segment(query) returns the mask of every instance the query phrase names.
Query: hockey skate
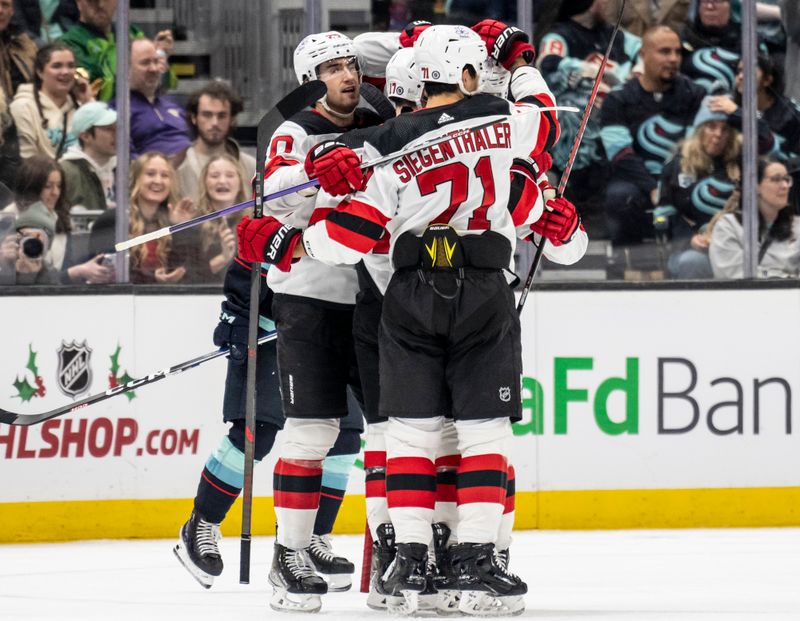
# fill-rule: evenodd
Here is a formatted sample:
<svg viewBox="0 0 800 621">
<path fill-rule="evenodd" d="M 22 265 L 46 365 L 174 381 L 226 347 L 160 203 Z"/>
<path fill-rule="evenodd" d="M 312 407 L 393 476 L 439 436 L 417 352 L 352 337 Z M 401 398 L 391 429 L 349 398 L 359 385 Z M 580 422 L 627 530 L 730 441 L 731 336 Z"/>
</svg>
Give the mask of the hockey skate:
<svg viewBox="0 0 800 621">
<path fill-rule="evenodd" d="M 386 595 L 381 581 L 382 577 L 394 560 L 396 552 L 394 527 L 391 523 L 385 523 L 378 526 L 376 533 L 378 538 L 372 543 L 372 557 L 370 573 L 370 585 L 367 600 L 367 606 L 372 609 L 383 610 L 387 608 Z"/>
<path fill-rule="evenodd" d="M 351 576 L 355 570 L 353 563 L 343 557 L 334 555 L 329 535 L 314 535 L 311 538 L 309 553 L 310 558 L 317 572 L 327 583 L 329 592 L 341 592 L 349 590 L 352 584 Z"/>
<path fill-rule="evenodd" d="M 206 589 L 211 587 L 215 577 L 221 575 L 223 568 L 223 564 L 217 543 L 221 538 L 219 525 L 205 521 L 193 512 L 188 520 L 182 527 L 179 533 L 179 541 L 173 549 L 174 554 L 191 575 Z"/>
<path fill-rule="evenodd" d="M 420 609 L 419 594 L 425 590 L 427 581 L 426 576 L 427 545 L 419 543 L 397 544 L 397 551 L 393 562 L 382 578 L 382 587 L 386 594 L 386 600 L 387 608 L 390 613 L 405 616 L 416 615 Z"/>
<path fill-rule="evenodd" d="M 327 583 L 317 575 L 307 549 L 299 550 L 293 550 L 276 542 L 274 546 L 274 553 L 272 565 L 269 575 L 269 581 L 273 588 L 273 594 L 270 601 L 270 607 L 274 610 L 296 612 L 318 612 L 321 608 L 321 595 L 327 593 Z"/>
<path fill-rule="evenodd" d="M 523 597 L 527 590 L 527 585 L 517 576 L 508 572 L 502 557 L 495 553 L 493 544 L 478 544 L 462 543 L 450 548 L 458 586 L 462 591 L 459 606 L 460 613 L 475 616 L 513 616 L 523 613 L 525 606 Z"/>
<path fill-rule="evenodd" d="M 437 522 L 432 525 L 433 535 L 433 563 L 429 563 L 429 574 L 434 587 L 437 593 L 434 599 L 434 608 L 437 615 L 444 616 L 458 615 L 460 595 L 456 582 L 456 578 L 448 545 L 452 531 L 445 523 Z"/>
</svg>

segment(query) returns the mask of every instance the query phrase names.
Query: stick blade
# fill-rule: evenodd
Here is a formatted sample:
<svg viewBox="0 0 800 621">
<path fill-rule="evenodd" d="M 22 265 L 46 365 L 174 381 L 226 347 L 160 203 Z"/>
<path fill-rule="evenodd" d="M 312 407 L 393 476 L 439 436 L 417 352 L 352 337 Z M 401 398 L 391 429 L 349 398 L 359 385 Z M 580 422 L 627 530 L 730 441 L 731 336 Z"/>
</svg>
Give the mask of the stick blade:
<svg viewBox="0 0 800 621">
<path fill-rule="evenodd" d="M 372 84 L 364 82 L 360 87 L 360 93 L 363 100 L 385 121 L 390 119 L 396 116 L 395 106 L 391 102 L 381 91 Z"/>
<path fill-rule="evenodd" d="M 0 410 L 0 423 L 5 424 L 11 425 L 15 423 L 20 416 L 21 415 L 1 409 Z"/>
</svg>

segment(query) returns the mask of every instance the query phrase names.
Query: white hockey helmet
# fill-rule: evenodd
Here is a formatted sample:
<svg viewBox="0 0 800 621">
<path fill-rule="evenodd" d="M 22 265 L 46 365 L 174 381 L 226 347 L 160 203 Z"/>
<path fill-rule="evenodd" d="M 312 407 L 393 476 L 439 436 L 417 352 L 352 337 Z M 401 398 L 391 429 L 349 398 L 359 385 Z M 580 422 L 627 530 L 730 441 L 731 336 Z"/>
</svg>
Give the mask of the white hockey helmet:
<svg viewBox="0 0 800 621">
<path fill-rule="evenodd" d="M 306 36 L 298 45 L 294 52 L 293 62 L 298 81 L 302 85 L 305 81 L 318 79 L 317 68 L 324 62 L 339 58 L 358 57 L 354 42 L 348 37 L 336 31 L 329 31 Z"/>
<path fill-rule="evenodd" d="M 471 95 L 481 90 L 487 57 L 487 50 L 479 35 L 469 28 L 464 26 L 437 25 L 427 28 L 419 37 L 414 46 L 415 57 L 423 82 L 436 82 L 448 84 L 457 84 L 464 94 Z M 462 73 L 466 65 L 471 65 L 477 73 L 479 82 L 476 91 L 470 92 L 464 87 Z"/>
<path fill-rule="evenodd" d="M 384 92 L 389 99 L 398 98 L 414 102 L 419 108 L 422 99 L 423 85 L 415 60 L 414 50 L 410 48 L 402 48 L 395 53 L 389 61 L 385 70 L 386 82 Z"/>
<path fill-rule="evenodd" d="M 507 70 L 490 56 L 487 60 L 484 76 L 484 80 L 482 92 L 503 98 L 507 98 L 510 82 L 511 72 Z"/>
</svg>

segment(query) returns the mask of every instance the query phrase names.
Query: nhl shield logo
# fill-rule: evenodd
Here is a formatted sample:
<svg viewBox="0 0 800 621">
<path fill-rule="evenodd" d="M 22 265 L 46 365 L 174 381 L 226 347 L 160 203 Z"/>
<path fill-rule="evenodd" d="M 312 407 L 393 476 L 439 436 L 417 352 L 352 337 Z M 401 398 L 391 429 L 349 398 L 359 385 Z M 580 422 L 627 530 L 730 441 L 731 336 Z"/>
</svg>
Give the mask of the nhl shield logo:
<svg viewBox="0 0 800 621">
<path fill-rule="evenodd" d="M 499 387 L 499 399 L 503 402 L 509 402 L 511 399 L 511 391 L 509 386 Z"/>
<path fill-rule="evenodd" d="M 91 350 L 85 341 L 79 344 L 74 341 L 70 343 L 63 342 L 58 351 L 58 362 L 57 381 L 59 389 L 66 395 L 74 398 L 88 390 L 91 384 L 92 376 L 90 364 Z"/>
</svg>

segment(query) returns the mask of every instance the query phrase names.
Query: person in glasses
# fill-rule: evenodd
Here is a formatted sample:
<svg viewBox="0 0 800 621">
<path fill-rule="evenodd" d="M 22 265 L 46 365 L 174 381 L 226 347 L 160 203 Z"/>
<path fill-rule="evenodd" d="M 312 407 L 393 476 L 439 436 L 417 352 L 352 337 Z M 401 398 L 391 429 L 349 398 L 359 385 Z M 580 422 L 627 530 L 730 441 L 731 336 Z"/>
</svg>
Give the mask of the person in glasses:
<svg viewBox="0 0 800 621">
<path fill-rule="evenodd" d="M 785 164 L 774 156 L 759 159 L 757 170 L 758 241 L 756 278 L 780 278 L 797 277 L 800 270 L 800 220 L 788 206 L 792 179 Z M 739 192 L 735 192 L 720 215 L 709 224 L 712 229 L 709 254 L 714 276 L 718 278 L 742 278 L 744 274 L 744 262 L 745 232 L 743 228 L 741 198 Z"/>
</svg>

